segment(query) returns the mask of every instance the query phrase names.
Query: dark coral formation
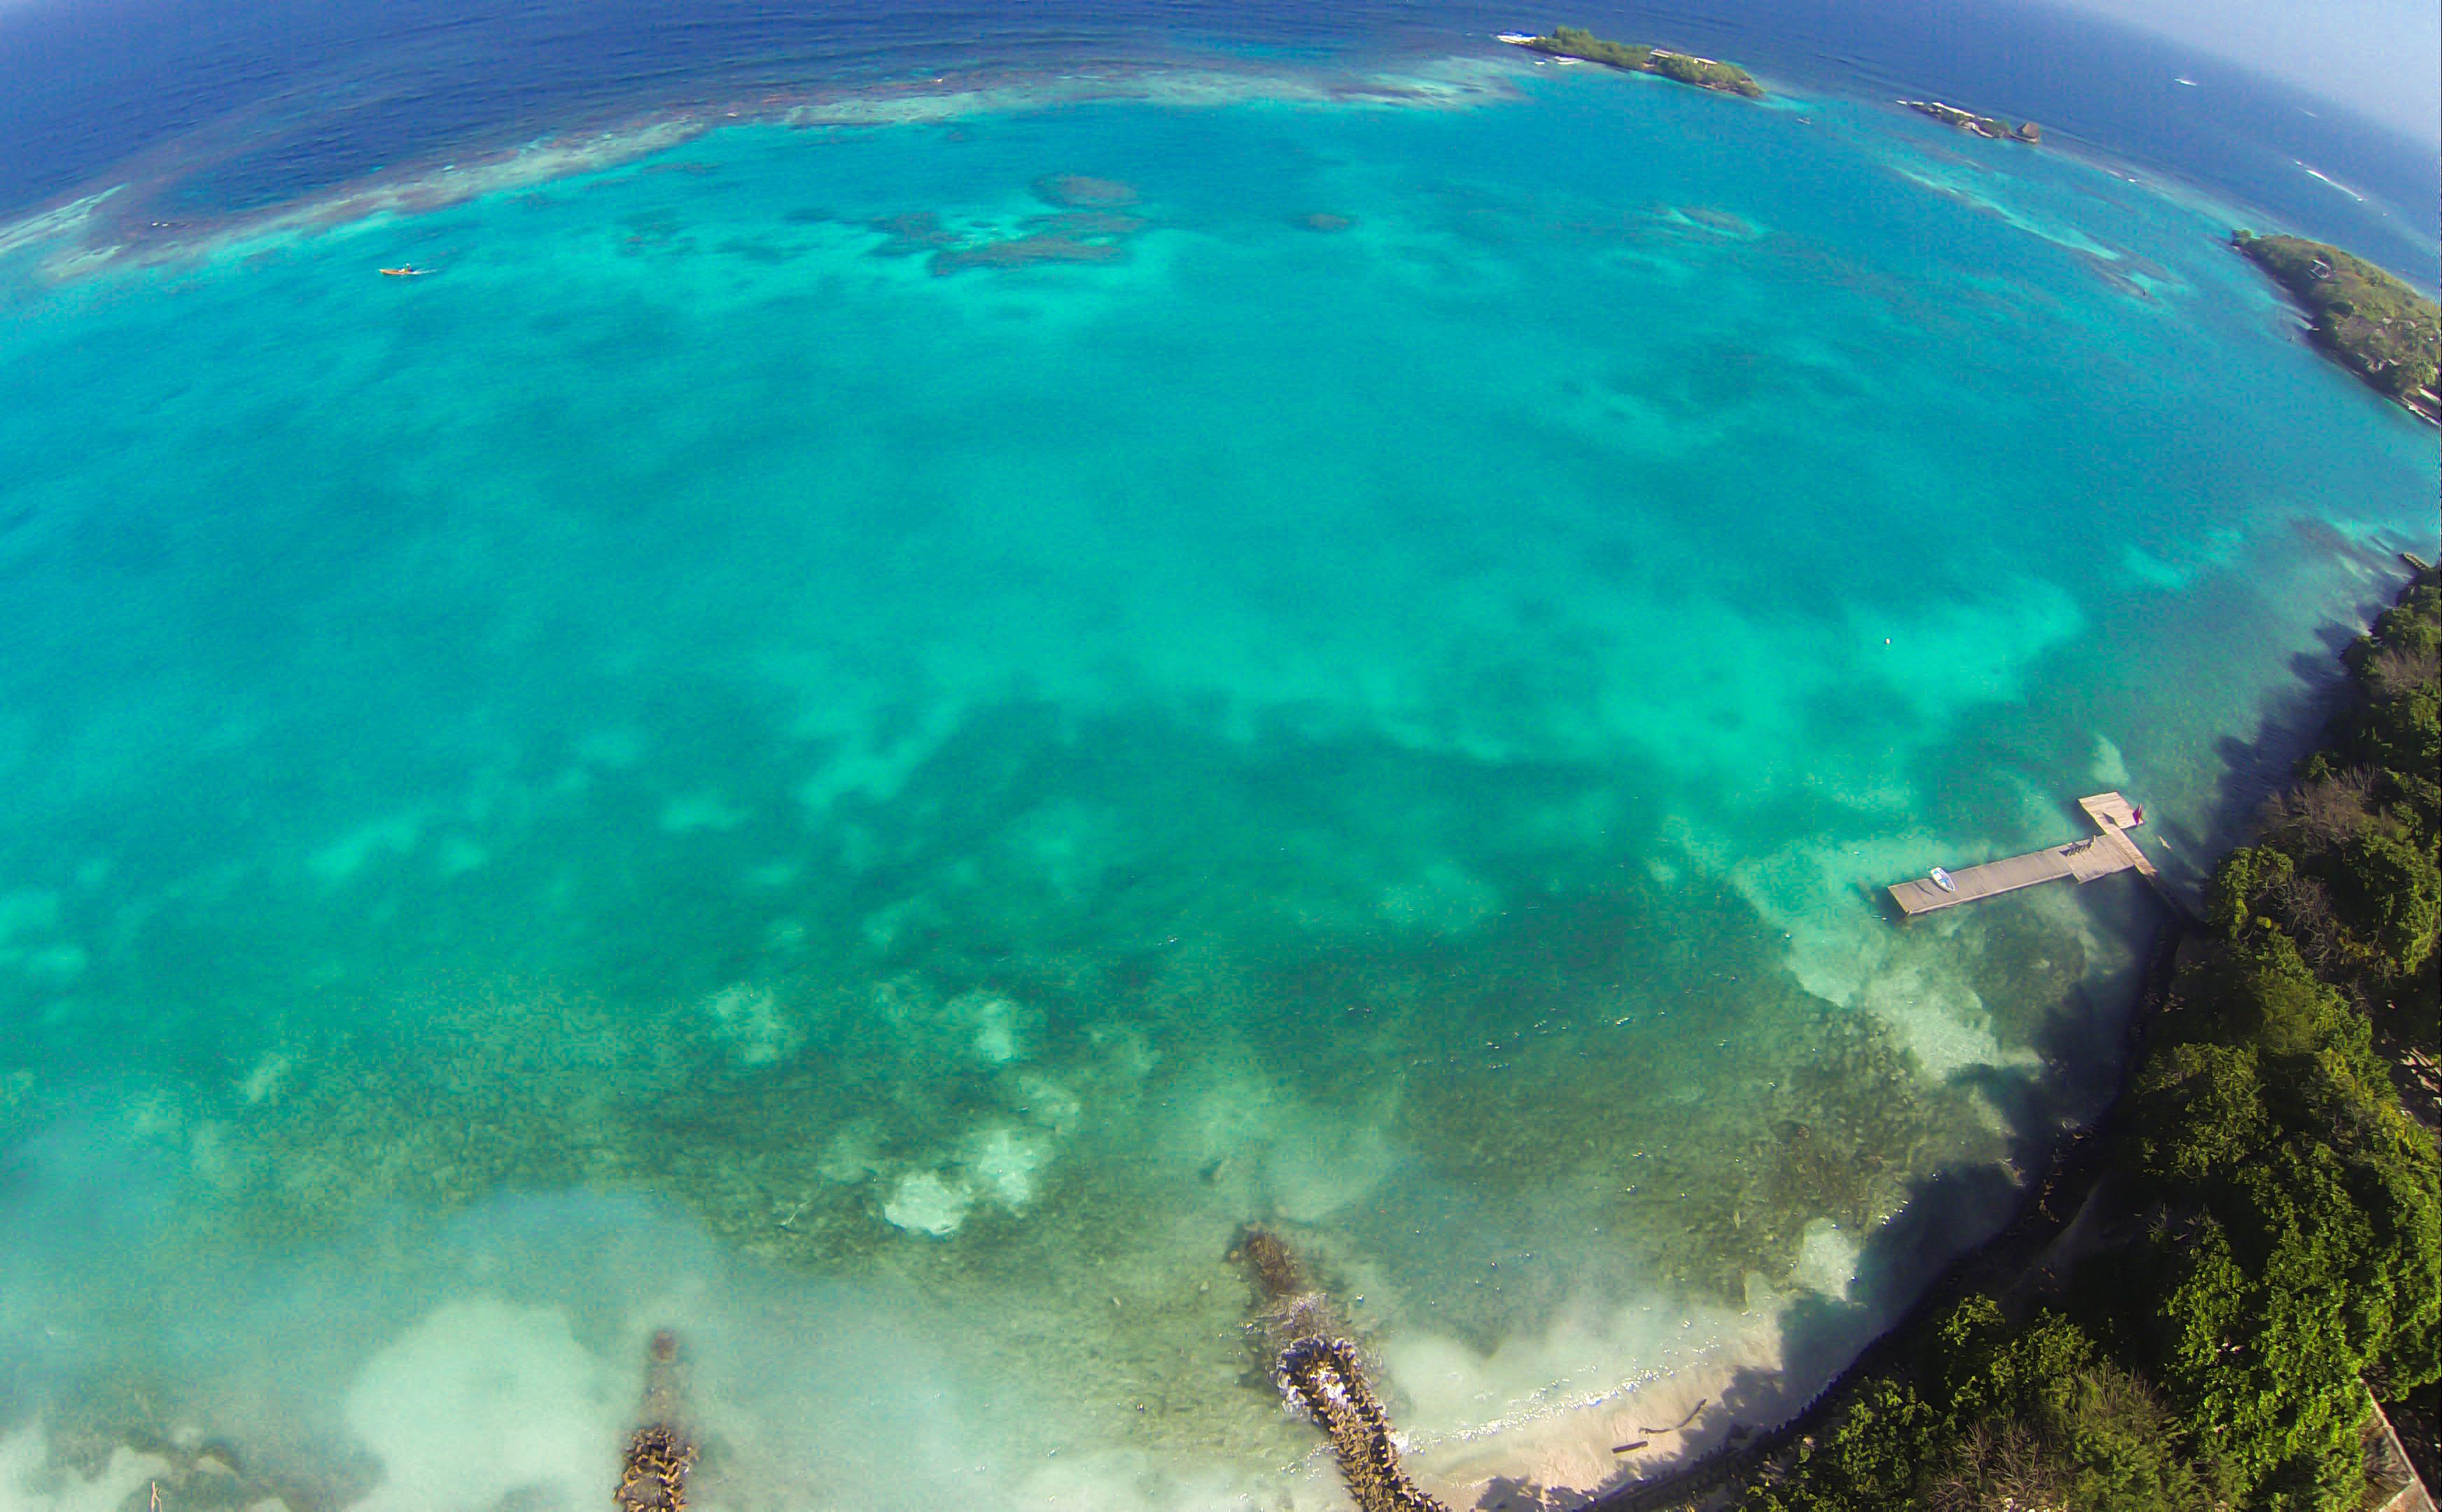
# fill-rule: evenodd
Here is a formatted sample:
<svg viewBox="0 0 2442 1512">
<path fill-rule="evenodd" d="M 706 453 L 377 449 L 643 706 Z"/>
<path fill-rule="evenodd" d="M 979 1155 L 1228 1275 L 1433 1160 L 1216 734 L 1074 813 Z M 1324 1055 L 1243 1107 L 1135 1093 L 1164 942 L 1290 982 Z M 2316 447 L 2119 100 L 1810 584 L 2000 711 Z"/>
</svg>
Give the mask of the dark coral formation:
<svg viewBox="0 0 2442 1512">
<path fill-rule="evenodd" d="M 970 246 L 948 248 L 936 252 L 929 266 L 937 276 L 976 267 L 1005 268 L 1039 264 L 1109 263 L 1125 255 L 1121 247 L 1106 242 L 1091 242 L 1058 233 L 1039 233 Z"/>
<path fill-rule="evenodd" d="M 1016 235 L 975 234 L 948 228 L 935 211 L 919 211 L 880 218 L 866 223 L 886 239 L 874 249 L 876 255 L 897 257 L 931 254 L 929 268 L 939 276 L 976 268 L 1010 268 L 1047 264 L 1091 264 L 1117 261 L 1126 256 L 1122 243 L 1144 228 L 1145 220 L 1122 209 L 1138 197 L 1129 185 L 1077 175 L 1048 175 L 1033 182 L 1035 194 L 1055 209 L 1019 222 Z"/>
<path fill-rule="evenodd" d="M 876 255 L 901 257 L 909 256 L 956 246 L 960 239 L 957 234 L 944 228 L 938 213 L 918 211 L 876 219 L 867 223 L 874 229 L 883 233 L 886 239 L 875 251 Z"/>
<path fill-rule="evenodd" d="M 1031 188 L 1038 197 L 1049 204 L 1066 209 L 1089 209 L 1118 207 L 1134 204 L 1139 196 L 1134 187 L 1123 182 L 1070 173 L 1046 175 L 1033 181 Z"/>
</svg>

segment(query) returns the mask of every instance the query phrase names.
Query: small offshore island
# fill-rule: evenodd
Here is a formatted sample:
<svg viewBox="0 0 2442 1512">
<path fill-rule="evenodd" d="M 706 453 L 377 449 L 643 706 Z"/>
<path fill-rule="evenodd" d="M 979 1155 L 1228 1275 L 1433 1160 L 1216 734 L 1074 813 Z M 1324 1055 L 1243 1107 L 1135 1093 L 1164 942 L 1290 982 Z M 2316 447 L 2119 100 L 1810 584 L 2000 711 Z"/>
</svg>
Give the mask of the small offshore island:
<svg viewBox="0 0 2442 1512">
<path fill-rule="evenodd" d="M 2436 400 L 2437 364 L 2442 364 L 2442 308 L 2376 265 L 2331 246 L 2291 236 L 2258 237 L 2243 228 L 2232 232 L 2232 246 L 2253 261 L 2307 312 L 2315 343 L 2378 391 L 2432 422 L 2442 423 L 2442 400 Z"/>
<path fill-rule="evenodd" d="M 1901 100 L 1898 103 L 1965 132 L 1994 139 L 2010 139 L 2031 144 L 2040 143 L 2042 131 L 2034 121 L 2027 120 L 2013 129 L 1997 118 L 1975 114 L 1938 100 Z"/>
<path fill-rule="evenodd" d="M 1562 26 L 1547 36 L 1503 32 L 1498 40 L 1552 56 L 1595 63 L 1622 70 L 1647 73 L 1749 99 L 1762 99 L 1766 92 L 1742 67 L 1643 45 L 1623 44 L 1602 39 L 1584 29 Z"/>
</svg>

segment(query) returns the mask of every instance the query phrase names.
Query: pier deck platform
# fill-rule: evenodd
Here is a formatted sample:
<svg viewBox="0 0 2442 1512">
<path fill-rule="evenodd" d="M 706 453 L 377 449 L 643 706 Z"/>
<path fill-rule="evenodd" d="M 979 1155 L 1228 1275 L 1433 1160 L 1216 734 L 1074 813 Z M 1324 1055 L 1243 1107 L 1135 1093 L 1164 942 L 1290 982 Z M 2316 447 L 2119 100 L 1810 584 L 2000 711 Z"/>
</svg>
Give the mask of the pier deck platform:
<svg viewBox="0 0 2442 1512">
<path fill-rule="evenodd" d="M 2092 837 L 1949 872 L 1957 891 L 1946 891 L 1927 878 L 1892 884 L 1888 890 L 1903 913 L 1912 917 L 2066 878 L 2081 884 L 2125 870 L 2136 870 L 2151 879 L 2156 870 L 2125 832 L 2135 822 L 2135 809 L 2121 793 L 2114 792 L 2080 798 L 2079 805 L 2100 831 Z"/>
</svg>

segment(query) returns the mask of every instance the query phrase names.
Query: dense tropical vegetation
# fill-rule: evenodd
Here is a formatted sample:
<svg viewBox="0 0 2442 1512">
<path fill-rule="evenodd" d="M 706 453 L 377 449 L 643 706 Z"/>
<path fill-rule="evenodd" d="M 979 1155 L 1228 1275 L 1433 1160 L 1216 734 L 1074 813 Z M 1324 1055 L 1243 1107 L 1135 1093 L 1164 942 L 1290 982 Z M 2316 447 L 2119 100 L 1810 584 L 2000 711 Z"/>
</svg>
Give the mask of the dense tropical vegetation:
<svg viewBox="0 0 2442 1512">
<path fill-rule="evenodd" d="M 1578 59 L 1625 70 L 1650 73 L 1692 84 L 1751 98 L 1762 98 L 1765 92 L 1745 70 L 1736 65 L 1639 45 L 1621 44 L 1597 37 L 1586 30 L 1565 26 L 1522 44 L 1529 48 L 1554 56 Z"/>
<path fill-rule="evenodd" d="M 2243 229 L 2233 232 L 2232 245 L 2280 283 L 2307 313 L 2318 343 L 2378 391 L 2433 417 L 2436 412 L 2437 364 L 2442 364 L 2442 309 L 2382 269 L 2336 247 L 2292 236 L 2260 237 Z"/>
<path fill-rule="evenodd" d="M 2404 1113 L 2375 1032 L 2430 1043 L 2435 1031 L 2437 939 L 2442 924 L 2442 585 L 2428 568 L 2345 657 L 2356 697 L 2291 788 L 2269 805 L 2261 839 L 2225 858 L 2213 882 L 2205 922 L 2156 1018 L 2111 1136 L 2111 1161 L 2088 1217 L 2099 1222 L 2064 1285 L 1959 1300 L 1905 1343 L 1897 1365 L 1847 1387 L 1811 1435 L 1756 1474 L 1744 1504 L 1776 1512 L 2016 1507 L 2021 1512 L 2180 1512 L 2219 1508 L 2321 1512 L 2358 1504 L 2369 1393 L 2388 1401 L 2442 1378 L 2442 1210 L 2434 1133 Z"/>
</svg>

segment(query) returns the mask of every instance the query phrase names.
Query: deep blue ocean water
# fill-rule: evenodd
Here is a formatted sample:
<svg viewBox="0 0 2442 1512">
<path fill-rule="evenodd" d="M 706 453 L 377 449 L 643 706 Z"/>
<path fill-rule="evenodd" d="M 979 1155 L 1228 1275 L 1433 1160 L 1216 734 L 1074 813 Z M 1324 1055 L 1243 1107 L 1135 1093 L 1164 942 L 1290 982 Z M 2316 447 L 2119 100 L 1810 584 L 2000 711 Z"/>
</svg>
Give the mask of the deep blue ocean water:
<svg viewBox="0 0 2442 1512">
<path fill-rule="evenodd" d="M 2433 540 L 2434 434 L 2307 350 L 2279 298 L 2220 244 L 2233 216 L 2325 232 L 2432 282 L 2431 190 L 2385 138 L 2222 69 L 2037 10 L 1617 14 L 1596 25 L 1750 61 L 1778 93 L 1761 107 L 1485 46 L 1509 14 L 1109 8 L 822 13 L 416 9 L 11 12 L 0 342 L 0 1509 L 228 1504 L 535 1512 L 604 1500 L 655 1328 L 683 1339 L 701 1507 L 1339 1507 L 1319 1440 L 1261 1380 L 1232 1236 L 1268 1224 L 1340 1299 L 1429 1487 L 1464 1507 L 1534 1488 L 1566 1504 L 1708 1443 L 1837 1366 L 2108 1089 L 2152 904 L 2128 876 L 1894 928 L 1876 902 L 1887 881 L 2074 835 L 2079 793 L 2128 790 L 2173 885 L 2188 885 L 2284 762 L 2344 639 Z M 1886 106 L 1904 90 L 2043 119 L 2061 146 L 1984 143 Z"/>
</svg>

